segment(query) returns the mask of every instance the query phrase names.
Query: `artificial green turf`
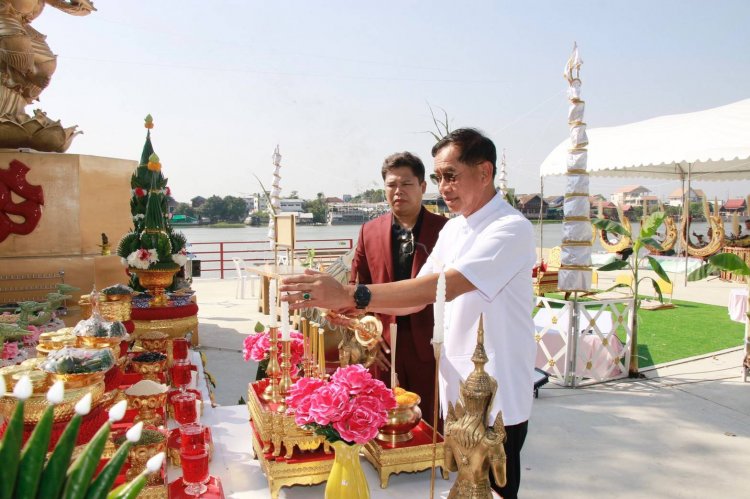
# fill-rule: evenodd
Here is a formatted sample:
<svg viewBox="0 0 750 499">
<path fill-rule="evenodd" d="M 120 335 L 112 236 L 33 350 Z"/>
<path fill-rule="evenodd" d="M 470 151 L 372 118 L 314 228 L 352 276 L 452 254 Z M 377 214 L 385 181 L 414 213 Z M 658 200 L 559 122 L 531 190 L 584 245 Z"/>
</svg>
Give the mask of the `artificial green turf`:
<svg viewBox="0 0 750 499">
<path fill-rule="evenodd" d="M 700 355 L 742 345 L 744 340 L 744 325 L 729 319 L 727 307 L 680 301 L 674 301 L 675 308 L 656 310 L 639 310 L 638 315 L 638 351 L 640 368 Z M 550 297 L 562 299 L 562 295 L 551 294 Z M 623 334 L 617 333 L 622 342 L 626 342 Z"/>
<path fill-rule="evenodd" d="M 676 308 L 650 311 L 641 309 L 638 314 L 638 345 L 639 367 L 645 367 L 717 351 L 742 345 L 744 340 L 744 325 L 733 321 L 729 318 L 727 307 L 680 301 L 674 301 Z"/>
</svg>

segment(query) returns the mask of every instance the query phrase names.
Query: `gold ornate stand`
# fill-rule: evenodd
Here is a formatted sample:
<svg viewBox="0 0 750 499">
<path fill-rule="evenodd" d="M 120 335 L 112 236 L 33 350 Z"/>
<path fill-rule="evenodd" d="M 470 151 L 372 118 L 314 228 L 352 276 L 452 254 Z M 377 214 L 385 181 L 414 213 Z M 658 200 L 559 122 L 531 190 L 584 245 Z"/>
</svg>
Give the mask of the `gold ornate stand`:
<svg viewBox="0 0 750 499">
<path fill-rule="evenodd" d="M 414 438 L 407 442 L 391 444 L 374 439 L 364 446 L 364 456 L 375 468 L 379 475 L 381 488 L 386 488 L 391 474 L 405 472 L 416 472 L 431 469 L 433 456 L 432 437 L 433 428 L 422 420 L 419 425 L 412 431 Z M 448 473 L 443 464 L 444 446 L 442 435 L 438 434 L 436 448 L 437 455 L 436 466 L 440 466 L 442 478 L 448 480 Z"/>
</svg>

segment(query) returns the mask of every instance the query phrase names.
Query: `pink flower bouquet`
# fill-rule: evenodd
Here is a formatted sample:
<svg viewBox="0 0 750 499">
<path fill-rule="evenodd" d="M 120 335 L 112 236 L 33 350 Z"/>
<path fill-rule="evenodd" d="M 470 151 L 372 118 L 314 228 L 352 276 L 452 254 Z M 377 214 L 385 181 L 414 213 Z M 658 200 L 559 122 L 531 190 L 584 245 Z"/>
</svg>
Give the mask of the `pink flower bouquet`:
<svg viewBox="0 0 750 499">
<path fill-rule="evenodd" d="M 260 363 L 264 371 L 269 358 L 270 340 L 270 335 L 269 331 L 258 333 L 254 333 L 247 336 L 243 341 L 243 357 L 245 361 L 253 360 Z M 302 361 L 304 350 L 303 337 L 301 333 L 297 331 L 291 331 L 290 334 L 291 341 L 290 346 L 291 361 L 292 366 L 299 366 Z M 278 362 L 281 363 L 282 359 L 281 357 L 282 351 L 280 342 L 277 357 Z"/>
<path fill-rule="evenodd" d="M 294 414 L 296 423 L 325 437 L 329 442 L 342 441 L 348 444 L 364 444 L 376 436 L 380 427 L 386 424 L 389 410 L 398 406 L 393 393 L 383 382 L 372 377 L 369 371 L 361 365 L 356 364 L 337 369 L 328 383 L 322 379 L 302 377 L 293 385 L 286 399 L 289 414 Z"/>
</svg>

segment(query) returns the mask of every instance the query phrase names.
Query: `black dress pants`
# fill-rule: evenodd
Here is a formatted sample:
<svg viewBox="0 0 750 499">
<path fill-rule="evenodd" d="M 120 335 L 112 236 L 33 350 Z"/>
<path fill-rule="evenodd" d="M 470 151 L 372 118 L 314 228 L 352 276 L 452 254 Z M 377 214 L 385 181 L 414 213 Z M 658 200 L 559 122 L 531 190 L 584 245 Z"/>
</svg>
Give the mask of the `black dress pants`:
<svg viewBox="0 0 750 499">
<path fill-rule="evenodd" d="M 506 440 L 504 444 L 504 448 L 506 455 L 506 472 L 507 482 L 505 487 L 499 487 L 495 482 L 491 472 L 489 477 L 492 489 L 498 493 L 504 499 L 516 499 L 518 496 L 518 492 L 520 484 L 521 472 L 520 453 L 527 435 L 528 421 L 515 425 L 505 426 L 506 436 Z"/>
</svg>

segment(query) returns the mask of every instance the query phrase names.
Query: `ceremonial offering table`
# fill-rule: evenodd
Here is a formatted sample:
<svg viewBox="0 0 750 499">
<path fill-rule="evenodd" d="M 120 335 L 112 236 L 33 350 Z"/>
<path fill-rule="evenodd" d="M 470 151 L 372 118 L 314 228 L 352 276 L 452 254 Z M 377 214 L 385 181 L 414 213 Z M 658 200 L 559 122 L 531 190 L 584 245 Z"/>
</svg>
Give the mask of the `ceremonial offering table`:
<svg viewBox="0 0 750 499">
<path fill-rule="evenodd" d="M 260 499 L 273 497 L 307 499 L 311 497 L 324 497 L 325 481 L 317 485 L 284 487 L 279 490 L 277 495 L 272 495 L 268 482 L 264 473 L 262 460 L 253 459 L 253 445 L 254 435 L 248 421 L 248 411 L 245 405 L 216 407 L 202 418 L 203 423 L 212 427 L 215 451 L 210 467 L 211 474 L 220 478 L 222 482 L 225 496 L 235 499 Z M 409 497 L 418 498 L 429 497 L 430 481 L 430 469 L 414 473 L 403 473 L 392 477 L 386 490 L 377 486 L 380 482 L 380 477 L 373 466 L 363 462 L 363 469 L 367 478 L 372 498 L 400 498 Z M 438 474 L 435 484 L 435 497 L 447 497 L 455 475 L 447 481 L 439 479 Z"/>
<path fill-rule="evenodd" d="M 192 332 L 191 342 L 193 346 L 199 346 L 198 323 L 198 305 L 194 303 L 189 303 L 187 305 L 181 306 L 141 308 L 132 308 L 131 315 L 135 328 L 132 334 L 134 338 L 138 338 L 140 334 L 149 331 L 160 331 L 166 333 L 172 338 L 183 337 L 188 333 Z"/>
</svg>

